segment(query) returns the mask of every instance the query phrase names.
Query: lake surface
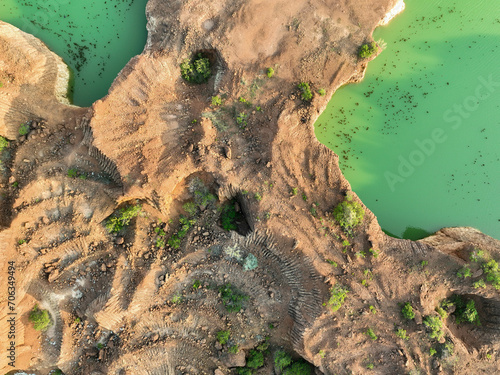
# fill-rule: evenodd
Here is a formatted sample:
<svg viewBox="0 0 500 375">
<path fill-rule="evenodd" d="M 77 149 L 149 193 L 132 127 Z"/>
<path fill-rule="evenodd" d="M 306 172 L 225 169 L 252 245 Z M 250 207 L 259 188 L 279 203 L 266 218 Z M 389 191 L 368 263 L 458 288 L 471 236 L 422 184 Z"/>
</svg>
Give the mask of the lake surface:
<svg viewBox="0 0 500 375">
<path fill-rule="evenodd" d="M 147 0 L 87 0 L 83 1 L 69 0 L 50 0 L 46 1 L 28 0 L 2 0 L 0 4 L 0 19 L 40 38 L 50 49 L 63 58 L 66 63 L 72 68 L 74 77 L 74 88 L 73 101 L 75 105 L 87 106 L 106 95 L 112 82 L 131 57 L 141 53 L 145 45 L 147 35 L 145 9 Z"/>
<path fill-rule="evenodd" d="M 386 48 L 375 60 L 369 63 L 366 76 L 362 83 L 344 86 L 335 93 L 327 108 L 315 124 L 316 135 L 320 141 L 339 155 L 341 169 L 354 190 L 377 217 L 383 229 L 395 235 L 413 239 L 419 236 L 417 227 L 430 233 L 447 226 L 473 226 L 494 237 L 500 238 L 500 99 L 500 2 L 496 0 L 478 0 L 473 2 L 464 0 L 430 1 L 406 0 L 407 8 L 387 26 L 379 27 L 374 34 L 374 40 L 385 40 Z"/>
</svg>

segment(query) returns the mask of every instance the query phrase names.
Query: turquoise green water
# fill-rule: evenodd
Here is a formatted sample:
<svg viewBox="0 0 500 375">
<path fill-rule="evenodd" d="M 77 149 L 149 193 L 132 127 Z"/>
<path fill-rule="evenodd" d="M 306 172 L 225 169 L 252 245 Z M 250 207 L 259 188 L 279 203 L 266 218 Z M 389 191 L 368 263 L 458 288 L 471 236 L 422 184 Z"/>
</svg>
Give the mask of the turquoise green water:
<svg viewBox="0 0 500 375">
<path fill-rule="evenodd" d="M 45 1 L 29 0 L 2 0 L 0 4 L 0 19 L 40 38 L 53 51 L 63 58 L 73 70 L 74 82 L 73 103 L 80 106 L 87 106 L 106 95 L 111 84 L 119 72 L 133 56 L 142 53 L 147 37 L 145 9 L 147 0 L 49 0 Z"/>
<path fill-rule="evenodd" d="M 500 155 L 500 2 L 496 0 L 480 0 L 472 2 L 464 0 L 430 1 L 407 0 L 407 9 L 387 26 L 378 28 L 373 36 L 375 40 L 383 39 L 388 46 L 369 66 L 365 79 L 361 83 L 348 85 L 338 90 L 315 125 L 318 139 L 338 154 L 342 171 L 362 200 L 377 216 L 382 228 L 400 237 L 409 226 L 431 232 L 446 226 L 473 226 L 494 237 L 500 238 Z"/>
</svg>

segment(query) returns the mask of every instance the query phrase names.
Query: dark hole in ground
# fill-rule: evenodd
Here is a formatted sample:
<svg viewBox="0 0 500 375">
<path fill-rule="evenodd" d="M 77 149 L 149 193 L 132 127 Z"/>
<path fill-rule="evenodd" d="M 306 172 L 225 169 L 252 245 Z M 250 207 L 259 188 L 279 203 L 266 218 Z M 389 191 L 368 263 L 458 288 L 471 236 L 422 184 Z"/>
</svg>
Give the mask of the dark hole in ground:
<svg viewBox="0 0 500 375">
<path fill-rule="evenodd" d="M 241 235 L 245 235 L 251 231 L 250 227 L 247 221 L 241 205 L 238 198 L 234 198 L 222 206 L 222 210 L 220 222 L 223 229 L 230 231 L 231 230 L 235 231 Z"/>
</svg>

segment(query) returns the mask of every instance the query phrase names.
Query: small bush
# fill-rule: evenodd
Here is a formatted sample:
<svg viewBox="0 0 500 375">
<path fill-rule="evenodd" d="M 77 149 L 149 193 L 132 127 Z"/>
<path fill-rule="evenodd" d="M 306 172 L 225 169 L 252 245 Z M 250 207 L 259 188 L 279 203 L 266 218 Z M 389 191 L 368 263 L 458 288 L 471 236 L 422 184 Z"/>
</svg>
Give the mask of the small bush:
<svg viewBox="0 0 500 375">
<path fill-rule="evenodd" d="M 33 309 L 30 313 L 29 315 L 29 319 L 33 324 L 34 329 L 38 331 L 45 331 L 51 325 L 51 321 L 50 316 L 48 311 L 46 310 L 39 309 L 38 305 L 35 305 Z"/>
<path fill-rule="evenodd" d="M 494 260 L 491 260 L 482 266 L 486 275 L 486 280 L 492 284 L 495 288 L 496 289 L 500 289 L 500 275 L 498 263 Z"/>
<path fill-rule="evenodd" d="M 190 216 L 195 216 L 197 213 L 197 205 L 193 202 L 187 202 L 182 206 L 184 211 Z"/>
<path fill-rule="evenodd" d="M 218 96 L 212 96 L 211 101 L 212 106 L 216 107 L 222 105 L 222 101 L 221 97 L 217 95 Z"/>
<path fill-rule="evenodd" d="M 479 280 L 473 283 L 473 287 L 477 289 L 480 288 L 485 288 L 486 286 L 486 284 L 484 280 L 482 279 Z"/>
<path fill-rule="evenodd" d="M 328 304 L 334 312 L 340 309 L 348 293 L 348 289 L 337 283 L 331 288 L 330 293 L 330 299 L 328 300 Z"/>
<path fill-rule="evenodd" d="M 377 335 L 374 332 L 371 328 L 368 328 L 366 332 L 366 333 L 370 339 L 374 341 L 378 339 Z"/>
<path fill-rule="evenodd" d="M 298 87 L 301 92 L 301 99 L 308 102 L 312 100 L 313 96 L 309 84 L 306 82 L 302 82 L 298 84 Z"/>
<path fill-rule="evenodd" d="M 141 210 L 141 205 L 129 205 L 131 206 L 124 207 L 120 209 L 118 214 L 114 214 L 107 220 L 105 225 L 110 233 L 117 233 L 121 231 L 125 226 L 129 225 L 131 220 L 137 216 Z"/>
<path fill-rule="evenodd" d="M 344 230 L 349 232 L 357 226 L 362 223 L 364 216 L 365 212 L 360 203 L 352 200 L 352 195 L 348 194 L 344 200 L 340 204 L 335 207 L 334 212 L 334 218 L 340 225 Z"/>
<path fill-rule="evenodd" d="M 228 341 L 230 336 L 230 331 L 228 330 L 223 330 L 218 332 L 217 333 L 217 340 L 221 345 L 225 345 Z"/>
<path fill-rule="evenodd" d="M 221 224 L 223 228 L 227 231 L 234 230 L 232 231 L 237 230 L 237 228 L 236 221 L 238 216 L 235 207 L 235 202 L 233 201 L 223 206 L 222 210 L 221 219 Z"/>
<path fill-rule="evenodd" d="M 241 128 L 245 128 L 247 126 L 247 122 L 248 116 L 245 112 L 241 112 L 237 115 L 236 119 L 236 121 L 237 125 Z"/>
<path fill-rule="evenodd" d="M 181 294 L 179 293 L 175 293 L 173 297 L 172 298 L 171 302 L 175 304 L 179 304 L 183 302 L 183 298 Z"/>
<path fill-rule="evenodd" d="M 221 296 L 222 301 L 227 311 L 232 312 L 239 312 L 241 309 L 244 301 L 248 299 L 248 296 L 242 293 L 235 288 L 229 283 L 224 285 L 219 288 L 219 292 Z"/>
<path fill-rule="evenodd" d="M 234 345 L 228 348 L 228 352 L 232 354 L 237 354 L 239 352 L 239 348 L 238 345 Z"/>
<path fill-rule="evenodd" d="M 430 330 L 429 335 L 430 338 L 439 340 L 443 337 L 444 333 L 442 330 L 442 325 L 443 325 L 441 320 L 440 317 L 436 316 L 426 316 L 423 320 L 424 325 Z"/>
<path fill-rule="evenodd" d="M 473 250 L 470 255 L 470 260 L 473 262 L 478 262 L 483 259 L 484 255 L 484 251 L 476 248 L 476 249 Z"/>
<path fill-rule="evenodd" d="M 472 275 L 471 270 L 467 265 L 463 267 L 457 272 L 457 277 L 466 279 L 465 278 L 473 276 Z"/>
<path fill-rule="evenodd" d="M 256 269 L 258 266 L 258 260 L 254 255 L 250 253 L 245 259 L 245 260 L 243 264 L 243 269 L 246 271 L 248 271 Z"/>
<path fill-rule="evenodd" d="M 242 367 L 237 369 L 237 374 L 240 375 L 253 375 L 253 370 L 249 368 L 245 367 Z"/>
<path fill-rule="evenodd" d="M 292 363 L 292 359 L 290 355 L 285 352 L 285 351 L 280 350 L 276 352 L 274 361 L 275 365 L 276 368 L 280 371 L 287 367 Z"/>
<path fill-rule="evenodd" d="M 325 89 L 322 88 L 318 90 L 318 94 L 321 96 L 325 96 L 326 94 L 326 93 Z"/>
<path fill-rule="evenodd" d="M 363 59 L 367 58 L 371 56 L 375 53 L 377 52 L 378 48 L 377 44 L 374 42 L 370 42 L 372 43 L 368 43 L 361 46 L 358 52 L 358 56 Z"/>
<path fill-rule="evenodd" d="M 403 307 L 402 310 L 402 314 L 405 319 L 410 320 L 411 320 L 415 318 L 415 313 L 413 312 L 413 308 L 410 302 L 406 302 Z"/>
<path fill-rule="evenodd" d="M 472 323 L 478 325 L 480 325 L 479 317 L 478 313 L 476 309 L 474 300 L 467 300 L 458 295 L 451 298 L 456 308 L 453 314 L 456 318 L 457 324 L 466 323 Z"/>
<path fill-rule="evenodd" d="M 202 54 L 198 54 L 193 60 L 186 59 L 181 63 L 180 67 L 182 76 L 187 82 L 199 84 L 207 82 L 211 75 L 211 68 L 209 59 L 205 57 L 204 58 Z"/>
<path fill-rule="evenodd" d="M 254 350 L 250 350 L 250 353 L 247 362 L 247 367 L 254 369 L 261 368 L 264 364 L 264 354 L 260 351 Z"/>
<path fill-rule="evenodd" d="M 19 133 L 19 135 L 23 136 L 28 134 L 30 130 L 30 126 L 27 124 L 21 124 L 18 131 Z"/>
<path fill-rule="evenodd" d="M 5 148 L 9 146 L 9 143 L 7 139 L 1 136 L 0 137 L 0 152 L 2 152 Z"/>
<path fill-rule="evenodd" d="M 289 367 L 285 369 L 282 373 L 284 375 L 309 375 L 312 373 L 312 369 L 310 364 L 303 362 L 295 362 Z"/>
<path fill-rule="evenodd" d="M 408 340 L 410 338 L 407 335 L 407 331 L 403 329 L 399 328 L 401 329 L 397 329 L 396 334 L 396 336 L 404 340 Z"/>
<path fill-rule="evenodd" d="M 275 72 L 273 68 L 272 67 L 268 67 L 266 73 L 268 78 L 272 78 L 274 76 Z"/>
</svg>

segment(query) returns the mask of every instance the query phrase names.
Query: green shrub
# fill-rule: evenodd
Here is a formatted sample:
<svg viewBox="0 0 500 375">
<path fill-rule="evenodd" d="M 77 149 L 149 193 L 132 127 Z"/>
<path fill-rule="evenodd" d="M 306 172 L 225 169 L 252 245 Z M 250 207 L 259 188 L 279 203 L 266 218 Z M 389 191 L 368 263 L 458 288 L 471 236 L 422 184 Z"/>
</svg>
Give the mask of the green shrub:
<svg viewBox="0 0 500 375">
<path fill-rule="evenodd" d="M 236 121 L 237 125 L 241 128 L 245 128 L 247 126 L 247 122 L 248 116 L 245 112 L 241 112 L 237 115 L 236 119 Z"/>
<path fill-rule="evenodd" d="M 471 270 L 467 265 L 463 267 L 457 272 L 457 277 L 461 278 L 465 278 L 473 276 L 472 275 Z"/>
<path fill-rule="evenodd" d="M 238 368 L 237 371 L 238 375 L 253 375 L 253 373 L 254 373 L 252 369 L 245 367 L 241 367 L 243 368 Z"/>
<path fill-rule="evenodd" d="M 276 352 L 274 361 L 275 365 L 276 368 L 280 371 L 287 367 L 292 363 L 292 359 L 290 355 L 284 351 L 280 350 Z"/>
<path fill-rule="evenodd" d="M 321 96 L 325 96 L 326 94 L 326 93 L 325 89 L 322 88 L 318 90 L 318 94 Z"/>
<path fill-rule="evenodd" d="M 30 126 L 27 124 L 21 124 L 18 131 L 19 133 L 19 135 L 23 136 L 28 134 L 30 130 Z"/>
<path fill-rule="evenodd" d="M 334 312 L 340 309 L 348 293 L 348 289 L 337 283 L 331 288 L 330 293 L 330 299 L 328 300 L 328 304 Z"/>
<path fill-rule="evenodd" d="M 483 259 L 484 255 L 484 251 L 480 249 L 475 248 L 471 253 L 470 256 L 470 260 L 473 262 L 478 262 Z"/>
<path fill-rule="evenodd" d="M 226 344 L 228 342 L 230 335 L 230 331 L 228 330 L 223 330 L 218 332 L 217 333 L 217 341 L 222 345 Z"/>
<path fill-rule="evenodd" d="M 182 295 L 179 293 L 175 293 L 172 298 L 171 302 L 175 304 L 179 304 L 182 303 L 183 299 Z"/>
<path fill-rule="evenodd" d="M 254 350 L 250 350 L 250 351 L 246 366 L 250 368 L 255 369 L 262 367 L 264 364 L 264 354 L 260 351 Z"/>
<path fill-rule="evenodd" d="M 306 82 L 302 82 L 298 84 L 298 87 L 301 92 L 301 99 L 304 101 L 311 101 L 313 97 L 309 84 Z"/>
<path fill-rule="evenodd" d="M 38 305 L 35 305 L 32 311 L 31 311 L 29 315 L 29 319 L 33 324 L 34 329 L 38 331 L 45 331 L 51 324 L 52 323 L 50 317 L 49 312 L 46 310 L 39 309 Z"/>
<path fill-rule="evenodd" d="M 195 216 L 197 213 L 197 205 L 193 202 L 187 202 L 182 206 L 184 211 L 190 216 Z"/>
<path fill-rule="evenodd" d="M 216 107 L 222 105 L 222 101 L 221 97 L 217 95 L 218 96 L 212 96 L 211 101 L 212 106 Z"/>
<path fill-rule="evenodd" d="M 266 73 L 268 78 L 272 78 L 274 76 L 275 72 L 273 68 L 272 67 L 268 67 Z"/>
<path fill-rule="evenodd" d="M 258 266 L 258 260 L 254 255 L 250 253 L 245 259 L 244 263 L 243 264 L 243 269 L 246 271 L 248 271 L 256 269 Z"/>
<path fill-rule="evenodd" d="M 396 332 L 396 336 L 404 340 L 408 340 L 410 338 L 407 335 L 407 331 L 403 329 L 399 328 Z"/>
<path fill-rule="evenodd" d="M 484 271 L 486 274 L 494 272 L 497 272 L 499 267 L 497 262 L 496 261 L 492 259 L 485 264 L 483 266 Z"/>
<path fill-rule="evenodd" d="M 121 231 L 125 226 L 129 225 L 131 220 L 137 216 L 141 210 L 141 205 L 131 205 L 126 207 L 121 208 L 118 213 L 113 214 L 110 218 L 108 218 L 105 225 L 110 233 L 117 233 Z"/>
<path fill-rule="evenodd" d="M 424 325 L 430 330 L 429 335 L 430 338 L 439 340 L 443 337 L 444 333 L 442 330 L 442 325 L 443 325 L 441 320 L 440 317 L 436 316 L 426 316 L 423 320 Z"/>
<path fill-rule="evenodd" d="M 204 58 L 202 54 L 198 54 L 193 60 L 186 59 L 181 63 L 180 67 L 182 76 L 187 82 L 199 84 L 207 82 L 211 75 L 211 68 L 209 59 L 205 57 Z"/>
<path fill-rule="evenodd" d="M 367 58 L 371 56 L 375 53 L 377 52 L 378 48 L 377 44 L 374 42 L 370 42 L 372 43 L 368 43 L 361 46 L 358 52 L 358 56 L 363 59 Z"/>
<path fill-rule="evenodd" d="M 262 200 L 262 196 L 261 194 L 257 192 L 254 196 L 257 201 L 261 201 Z"/>
<path fill-rule="evenodd" d="M 498 263 L 494 260 L 493 259 L 484 264 L 483 267 L 486 276 L 486 280 L 492 284 L 495 288 L 496 289 L 500 289 L 500 275 Z"/>
<path fill-rule="evenodd" d="M 479 280 L 473 283 L 473 287 L 477 289 L 480 288 L 485 288 L 486 286 L 485 281 L 482 279 Z"/>
<path fill-rule="evenodd" d="M 402 310 L 402 314 L 405 319 L 410 320 L 415 318 L 415 313 L 413 312 L 413 308 L 410 302 L 406 302 L 403 307 Z"/>
<path fill-rule="evenodd" d="M 295 362 L 289 367 L 285 369 L 282 373 L 284 375 L 309 375 L 312 373 L 312 369 L 310 364 L 303 362 Z"/>
<path fill-rule="evenodd" d="M 238 345 L 234 345 L 228 348 L 228 352 L 232 354 L 237 354 L 239 351 L 239 347 Z"/>
<path fill-rule="evenodd" d="M 234 230 L 232 231 L 237 230 L 237 226 L 236 223 L 238 215 L 237 214 L 234 201 L 231 201 L 231 202 L 223 206 L 221 216 L 221 223 L 223 228 L 227 231 Z"/>
<path fill-rule="evenodd" d="M 9 146 L 9 143 L 7 139 L 1 136 L 0 137 L 0 152 L 2 152 L 5 148 Z"/>
<path fill-rule="evenodd" d="M 71 178 L 76 178 L 78 176 L 78 172 L 77 169 L 73 168 L 69 169 L 68 168 L 67 176 Z"/>
<path fill-rule="evenodd" d="M 239 312 L 241 309 L 244 301 L 248 299 L 248 296 L 239 291 L 235 288 L 229 283 L 224 285 L 219 288 L 219 292 L 221 296 L 222 301 L 227 311 L 232 312 Z"/>
<path fill-rule="evenodd" d="M 374 341 L 378 339 L 377 335 L 374 332 L 371 328 L 368 328 L 366 332 L 366 333 L 370 339 Z"/>
<path fill-rule="evenodd" d="M 472 323 L 478 325 L 480 325 L 479 315 L 475 307 L 475 303 L 473 299 L 467 300 L 460 296 L 456 295 L 450 298 L 456 306 L 455 310 L 453 314 L 456 318 L 457 324 L 466 323 Z"/>
<path fill-rule="evenodd" d="M 362 222 L 364 217 L 365 212 L 360 203 L 352 200 L 352 195 L 348 194 L 344 200 L 340 204 L 336 206 L 333 213 L 335 219 L 345 231 L 350 231 Z"/>
</svg>

